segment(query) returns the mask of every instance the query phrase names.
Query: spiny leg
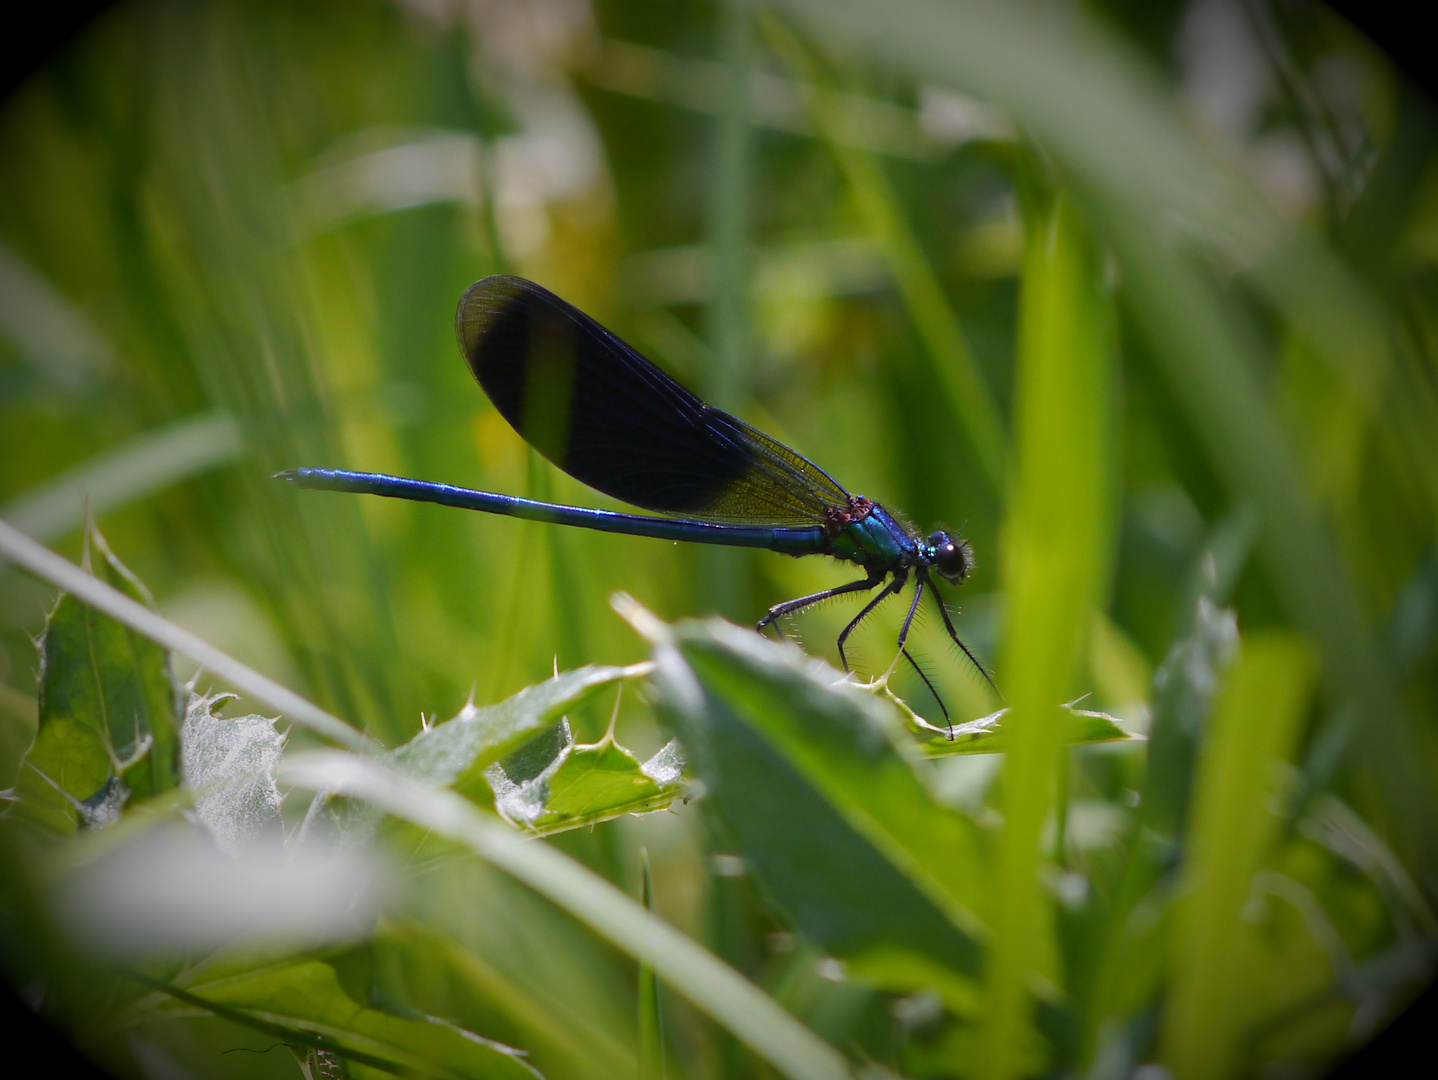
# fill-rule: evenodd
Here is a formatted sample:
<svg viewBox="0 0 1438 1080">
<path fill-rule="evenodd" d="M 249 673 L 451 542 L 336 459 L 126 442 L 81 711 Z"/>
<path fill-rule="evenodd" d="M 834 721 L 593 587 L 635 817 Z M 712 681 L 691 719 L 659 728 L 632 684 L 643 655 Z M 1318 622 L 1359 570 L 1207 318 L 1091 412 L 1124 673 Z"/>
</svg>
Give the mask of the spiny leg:
<svg viewBox="0 0 1438 1080">
<path fill-rule="evenodd" d="M 939 705 L 944 716 L 948 730 L 948 737 L 951 742 L 954 738 L 952 720 L 949 712 L 941 696 L 927 675 L 917 663 L 905 646 L 901 645 L 899 650 L 917 673 Z"/>
<path fill-rule="evenodd" d="M 851 632 L 887 597 L 896 593 L 902 588 L 906 579 L 902 577 L 896 577 L 894 581 L 887 586 L 863 608 L 859 614 L 852 620 L 840 634 L 838 640 L 838 650 L 845 672 L 850 670 L 845 651 L 844 645 Z"/>
<path fill-rule="evenodd" d="M 933 684 L 908 651 L 906 645 L 907 637 L 923 596 L 926 584 L 937 596 L 937 592 L 925 573 L 916 576 L 916 588 L 914 597 L 898 637 L 898 646 L 900 651 L 917 673 L 939 705 L 948 726 L 950 739 L 952 739 L 952 721 L 945 703 Z"/>
<path fill-rule="evenodd" d="M 933 592 L 946 629 L 951 638 L 985 679 L 992 689 L 1003 698 L 988 672 L 959 637 L 941 596 L 935 587 Z"/>
<path fill-rule="evenodd" d="M 902 625 L 898 639 L 898 645 L 901 650 L 905 647 L 908 634 L 922 598 L 927 580 L 927 575 L 919 574 L 916 578 L 916 588 L 914 597 L 909 610 Z"/>
<path fill-rule="evenodd" d="M 883 579 L 883 575 L 871 575 L 869 578 L 778 604 L 770 608 L 768 614 L 757 624 L 756 631 L 762 633 L 767 626 L 773 624 L 782 639 L 783 632 L 777 620 L 831 598 L 853 592 L 866 591 L 878 585 Z"/>
</svg>

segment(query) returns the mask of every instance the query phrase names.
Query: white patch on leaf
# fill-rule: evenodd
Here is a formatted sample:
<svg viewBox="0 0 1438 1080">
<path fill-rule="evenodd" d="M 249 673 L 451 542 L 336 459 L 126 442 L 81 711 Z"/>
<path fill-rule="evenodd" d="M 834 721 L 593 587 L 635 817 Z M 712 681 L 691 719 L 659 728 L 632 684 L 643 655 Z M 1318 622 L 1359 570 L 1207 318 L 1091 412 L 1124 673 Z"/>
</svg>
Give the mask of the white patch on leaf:
<svg viewBox="0 0 1438 1080">
<path fill-rule="evenodd" d="M 523 759 L 534 755 L 543 756 L 547 748 L 542 737 L 523 747 L 507 760 L 518 778 L 512 777 L 504 762 L 498 762 L 486 768 L 484 775 L 494 794 L 497 812 L 512 824 L 529 827 L 545 812 L 549 794 L 550 781 L 573 751 L 575 743 L 567 717 L 561 719 L 555 733 L 558 751 L 538 772 L 529 772 L 541 762 Z"/>
<path fill-rule="evenodd" d="M 283 799 L 273 777 L 283 752 L 286 737 L 275 729 L 275 721 L 256 714 L 231 719 L 213 715 L 216 707 L 235 695 L 204 696 L 191 692 L 181 733 L 181 756 L 184 781 L 194 797 L 195 815 L 221 851 L 235 856 L 256 839 L 280 833 L 280 810 Z"/>
<path fill-rule="evenodd" d="M 682 749 L 677 740 L 671 740 L 642 765 L 640 770 L 662 788 L 677 784 L 681 780 L 685 761 Z"/>
</svg>

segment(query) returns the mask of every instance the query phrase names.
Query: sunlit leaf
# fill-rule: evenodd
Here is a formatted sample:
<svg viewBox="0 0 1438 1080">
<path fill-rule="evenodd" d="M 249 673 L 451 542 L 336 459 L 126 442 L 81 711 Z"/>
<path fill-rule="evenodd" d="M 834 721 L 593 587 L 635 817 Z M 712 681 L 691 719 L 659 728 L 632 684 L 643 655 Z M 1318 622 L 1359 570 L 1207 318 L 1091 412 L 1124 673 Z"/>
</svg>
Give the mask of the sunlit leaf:
<svg viewBox="0 0 1438 1080">
<path fill-rule="evenodd" d="M 18 815 L 53 831 L 72 832 L 78 820 L 95 827 L 112 822 L 129 799 L 142 800 L 170 789 L 178 780 L 177 694 L 171 677 L 169 655 L 162 647 L 64 593 L 49 616 L 41 645 L 39 728 L 17 779 Z M 114 555 L 93 527 L 88 538 L 109 583 L 134 599 L 154 606 L 144 586 Z"/>
<path fill-rule="evenodd" d="M 683 761 L 677 742 L 672 741 L 642 764 L 632 752 L 614 741 L 612 731 L 596 744 L 574 744 L 566 723 L 554 729 L 561 737 L 557 748 L 543 746 L 548 740 L 538 739 L 512 756 L 520 761 L 507 760 L 491 766 L 485 775 L 494 793 L 496 809 L 510 822 L 529 831 L 544 834 L 595 824 L 628 813 L 643 813 L 663 808 L 679 795 Z M 522 759 L 533 746 L 546 758 L 537 772 L 523 767 L 532 763 Z"/>
<path fill-rule="evenodd" d="M 630 616 L 658 637 L 656 681 L 662 710 L 674 719 L 711 808 L 746 864 L 811 939 L 841 956 L 886 939 L 935 955 L 964 973 L 977 970 L 984 930 L 974 913 L 982 905 L 979 877 L 981 838 L 971 822 L 934 801 L 916 771 L 917 755 L 894 712 L 882 701 L 842 682 L 837 672 L 798 653 L 722 622 L 684 622 L 673 628 L 673 646 L 664 643 L 667 633 L 631 612 Z"/>
<path fill-rule="evenodd" d="M 556 724 L 567 710 L 571 710 L 601 690 L 645 674 L 648 666 L 620 667 L 592 665 L 557 675 L 494 705 L 479 707 L 469 704 L 454 718 L 421 733 L 392 753 L 393 764 L 409 774 L 463 790 L 479 780 L 484 770 Z"/>
</svg>

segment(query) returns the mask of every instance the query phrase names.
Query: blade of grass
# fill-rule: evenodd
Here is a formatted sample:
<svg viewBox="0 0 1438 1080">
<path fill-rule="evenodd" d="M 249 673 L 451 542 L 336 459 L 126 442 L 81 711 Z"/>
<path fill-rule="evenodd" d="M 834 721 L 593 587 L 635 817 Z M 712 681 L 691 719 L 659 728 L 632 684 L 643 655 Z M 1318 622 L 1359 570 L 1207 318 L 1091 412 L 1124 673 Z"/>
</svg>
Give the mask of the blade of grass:
<svg viewBox="0 0 1438 1080">
<path fill-rule="evenodd" d="M 706 369 L 705 396 L 721 408 L 736 408 L 748 393 L 748 319 L 752 161 L 753 151 L 747 87 L 752 51 L 751 43 L 753 15 L 749 0 L 725 0 L 721 5 L 721 50 L 726 76 L 725 103 L 716 134 L 714 171 L 709 206 L 714 288 L 709 315 L 709 333 L 714 362 Z"/>
<path fill-rule="evenodd" d="M 608 37 L 599 42 L 582 74 L 591 85 L 606 90 L 709 114 L 722 115 L 726 105 L 724 90 L 727 74 L 720 64 Z M 864 146 L 881 153 L 917 161 L 933 160 L 940 152 L 922 130 L 915 111 L 875 97 L 841 93 L 841 107 L 863 119 L 853 130 Z M 793 135 L 812 137 L 815 132 L 803 104 L 810 94 L 831 92 L 792 82 L 764 70 L 752 71 L 747 84 L 752 124 Z"/>
<path fill-rule="evenodd" d="M 0 519 L 0 556 L 167 648 L 188 657 L 244 694 L 279 711 L 293 722 L 347 748 L 364 753 L 378 752 L 379 747 L 357 730 L 282 685 L 243 664 L 24 535 L 12 525 Z"/>
<path fill-rule="evenodd" d="M 193 417 L 136 437 L 97 456 L 10 501 L 0 511 L 0 517 L 39 542 L 51 542 L 84 524 L 86 510 L 97 516 L 109 510 L 236 459 L 244 448 L 235 420 L 220 412 Z"/>
<path fill-rule="evenodd" d="M 707 315 L 707 329 L 713 362 L 705 367 L 704 396 L 722 409 L 737 409 L 748 398 L 753 377 L 749 297 L 750 291 L 753 142 L 748 86 L 752 59 L 753 11 L 751 0 L 722 0 L 720 7 L 720 53 L 725 73 L 724 105 L 715 134 L 714 163 L 708 207 L 713 289 Z M 745 568 L 749 560 L 737 549 L 704 546 L 697 554 L 703 569 L 704 599 L 710 608 L 732 618 L 744 618 L 749 608 Z"/>
<path fill-rule="evenodd" d="M 371 760 L 332 750 L 303 755 L 285 765 L 282 778 L 297 786 L 359 798 L 469 850 L 546 897 L 642 963 L 785 1075 L 801 1080 L 840 1080 L 851 1075 L 842 1057 L 747 980 L 695 942 L 662 921 L 592 871 L 546 844 L 528 840 L 483 813 L 457 794 L 418 783 Z"/>
<path fill-rule="evenodd" d="M 223 508 L 225 554 L 273 609 L 273 622 L 319 700 L 394 745 L 413 730 L 398 703 L 405 700 L 405 649 L 386 590 L 382 556 L 357 500 L 306 499 L 268 478 L 279 469 L 309 462 L 342 463 L 352 444 L 337 390 L 370 376 L 375 324 L 330 307 L 328 289 L 345 287 L 295 242 L 303 235 L 285 186 L 309 161 L 312 139 L 298 134 L 333 101 L 322 93 L 294 95 L 289 89 L 306 68 L 280 44 L 282 31 L 235 9 L 198 5 L 140 19 L 147 51 L 145 106 L 148 169 L 155 177 L 136 207 L 161 199 L 166 243 L 146 242 L 135 257 L 154 260 L 152 286 L 141 299 L 169 326 L 177 350 L 151 377 L 162 383 L 176 377 L 237 417 L 258 468 L 238 471 Z M 353 347 L 339 362 L 333 354 L 344 342 Z M 352 325 L 340 336 L 332 333 L 340 320 Z"/>
<path fill-rule="evenodd" d="M 641 964 L 639 971 L 639 1080 L 665 1080 L 662 1015 L 660 1011 L 657 980 L 652 965 Z M 654 907 L 652 872 L 647 848 L 640 848 L 640 855 L 642 874 L 641 897 L 644 908 L 652 914 Z"/>
<path fill-rule="evenodd" d="M 1110 313 L 1101 291 L 1099 269 L 1072 203 L 1064 195 L 1046 200 L 1031 197 L 1020 306 L 1016 393 L 1018 461 L 1005 556 L 1010 618 L 1001 670 L 1012 708 L 1003 778 L 1004 829 L 998 860 L 992 957 L 989 969 L 989 1010 L 979 1074 L 988 1080 L 1019 1076 L 1024 1068 L 1030 1021 L 1025 988 L 1034 974 L 1053 963 L 1052 917 L 1040 885 L 1043 829 L 1055 805 L 1063 718 L 1058 704 L 1069 695 L 1087 631 L 1108 575 L 1110 525 Z"/>
<path fill-rule="evenodd" d="M 1244 925 L 1243 910 L 1250 898 L 1254 878 L 1282 822 L 1267 806 L 1274 793 L 1275 767 L 1291 756 L 1314 681 L 1316 662 L 1307 646 L 1293 634 L 1271 634 L 1244 639 L 1240 657 L 1227 677 L 1199 763 L 1185 869 L 1174 937 L 1171 981 L 1163 1019 L 1162 1057 L 1178 1080 L 1218 1080 L 1244 1071 L 1241 1056 L 1245 1018 L 1235 990 L 1244 980 L 1245 940 L 1252 931 Z"/>
<path fill-rule="evenodd" d="M 0 333 L 15 346 L 39 377 L 69 391 L 77 390 L 96 377 L 110 372 L 115 365 L 114 349 L 76 305 L 7 244 L 0 243 Z"/>
<path fill-rule="evenodd" d="M 828 90 L 822 73 L 799 41 L 777 20 L 769 17 L 763 24 L 768 40 L 801 79 L 825 91 L 809 95 L 808 105 L 816 127 L 828 143 L 843 173 L 858 212 L 883 251 L 905 305 L 924 344 L 937 385 L 942 389 L 955 416 L 962 422 L 993 492 L 1002 493 L 1007 465 L 1008 439 L 999 408 L 939 281 L 905 215 L 901 203 L 875 154 L 861 146 L 853 134 L 853 118 L 845 111 L 844 98 Z"/>
</svg>

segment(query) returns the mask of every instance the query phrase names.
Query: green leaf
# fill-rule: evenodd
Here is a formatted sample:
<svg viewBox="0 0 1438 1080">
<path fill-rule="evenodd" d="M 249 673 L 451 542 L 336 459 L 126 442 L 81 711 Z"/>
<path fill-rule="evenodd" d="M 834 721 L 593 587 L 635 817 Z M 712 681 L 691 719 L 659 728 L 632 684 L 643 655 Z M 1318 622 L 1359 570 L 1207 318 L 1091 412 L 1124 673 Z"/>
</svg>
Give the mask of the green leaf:
<svg viewBox="0 0 1438 1080">
<path fill-rule="evenodd" d="M 368 949 L 361 946 L 329 961 L 311 960 L 265 968 L 213 981 L 200 980 L 183 988 L 148 979 L 142 980 L 182 1003 L 281 1038 L 292 1045 L 332 1052 L 340 1057 L 390 1073 L 460 1080 L 491 1077 L 500 1080 L 531 1080 L 539 1074 L 525 1061 L 522 1052 L 431 1016 L 397 1016 L 375 1007 Z"/>
<path fill-rule="evenodd" d="M 480 708 L 468 703 L 455 718 L 422 732 L 391 754 L 392 764 L 408 774 L 466 791 L 482 783 L 483 772 L 556 724 L 565 712 L 589 699 L 600 690 L 647 673 L 649 665 L 625 667 L 591 665 L 563 673 L 532 686 L 497 704 Z"/>
<path fill-rule="evenodd" d="M 984 928 L 973 913 L 982 904 L 982 836 L 972 822 L 934 800 L 918 774 L 919 756 L 893 710 L 877 698 L 844 683 L 840 674 L 792 649 L 719 621 L 681 623 L 672 628 L 672 647 L 663 641 L 668 631 L 631 611 L 629 615 L 659 639 L 655 680 L 662 709 L 673 719 L 705 790 L 705 800 L 733 844 L 772 895 L 814 942 L 842 956 L 886 940 L 931 955 L 969 975 L 979 968 Z"/>
<path fill-rule="evenodd" d="M 584 820 L 614 807 L 651 802 L 661 794 L 659 785 L 642 771 L 641 764 L 631 752 L 608 738 L 600 743 L 573 747 L 550 777 L 546 816 Z"/>
<path fill-rule="evenodd" d="M 491 706 L 477 707 L 469 702 L 454 718 L 423 731 L 388 755 L 392 764 L 411 776 L 452 787 L 485 806 L 500 798 L 508 799 L 504 814 L 511 822 L 544 834 L 590 824 L 624 814 L 663 807 L 678 793 L 678 775 L 646 775 L 628 752 L 613 746 L 628 762 L 594 747 L 574 747 L 564 714 L 604 689 L 648 673 L 652 665 L 642 664 L 627 667 L 592 665 L 561 673 Z M 378 826 L 379 815 L 370 807 L 350 806 L 339 815 L 338 827 L 354 836 Z M 564 808 L 549 812 L 551 782 L 557 780 L 560 793 L 577 784 Z M 567 760 L 576 751 L 590 751 L 566 769 Z M 588 811 L 577 809 L 588 795 L 593 801 Z M 323 795 L 310 817 L 316 818 L 324 804 Z"/>
<path fill-rule="evenodd" d="M 39 724 L 35 740 L 26 754 L 17 780 L 18 816 L 54 832 L 73 833 L 80 820 L 95 828 L 113 821 L 128 800 L 141 801 L 173 788 L 178 781 L 177 698 L 166 649 L 63 592 L 49 617 L 41 643 L 41 663 Z M 147 590 L 110 550 L 93 524 L 87 536 L 90 549 L 100 554 L 105 578 L 130 598 L 154 607 Z"/>
<path fill-rule="evenodd" d="M 492 765 L 485 775 L 494 793 L 496 809 L 512 824 L 539 834 L 548 834 L 612 819 L 623 814 L 648 812 L 665 807 L 681 793 L 683 758 L 677 743 L 672 741 L 642 764 L 632 752 L 614 741 L 612 728 L 598 744 L 574 745 L 565 721 L 554 730 L 562 735 L 557 751 L 538 770 L 528 769 L 531 748 L 549 749 L 549 739 L 536 739 L 505 761 Z"/>
</svg>

